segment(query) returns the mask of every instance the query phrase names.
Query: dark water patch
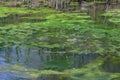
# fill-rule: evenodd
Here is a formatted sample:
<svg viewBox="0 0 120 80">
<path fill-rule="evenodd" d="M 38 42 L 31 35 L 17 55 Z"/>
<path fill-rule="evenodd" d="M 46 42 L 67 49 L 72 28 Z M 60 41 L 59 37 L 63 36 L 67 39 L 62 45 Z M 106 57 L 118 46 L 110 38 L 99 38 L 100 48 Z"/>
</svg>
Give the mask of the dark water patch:
<svg viewBox="0 0 120 80">
<path fill-rule="evenodd" d="M 74 67 L 72 68 L 79 68 L 83 66 L 88 63 L 89 63 L 99 57 L 101 56 L 98 54 L 93 54 L 89 53 L 87 54 L 73 54 L 71 57 L 76 61 L 74 61 L 72 66 Z"/>
<path fill-rule="evenodd" d="M 74 74 L 75 77 L 79 77 L 80 78 L 84 76 L 86 74 L 84 73 L 78 73 Z"/>
<path fill-rule="evenodd" d="M 120 56 L 107 56 L 107 58 L 105 60 L 102 65 L 102 69 L 107 72 L 120 73 Z"/>
</svg>

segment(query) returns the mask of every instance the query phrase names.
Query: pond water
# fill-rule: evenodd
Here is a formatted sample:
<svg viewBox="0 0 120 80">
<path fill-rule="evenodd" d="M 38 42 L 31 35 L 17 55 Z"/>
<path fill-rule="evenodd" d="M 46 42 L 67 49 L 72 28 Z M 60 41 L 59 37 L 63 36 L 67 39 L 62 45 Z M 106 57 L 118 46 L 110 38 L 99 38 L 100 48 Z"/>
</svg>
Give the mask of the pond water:
<svg viewBox="0 0 120 80">
<path fill-rule="evenodd" d="M 36 38 L 38 35 L 39 37 L 39 31 L 35 30 L 35 34 L 31 34 L 35 37 L 33 38 L 35 39 L 31 38 L 31 37 L 27 39 L 27 36 L 18 42 L 22 42 L 25 41 L 24 44 L 23 42 L 21 47 L 21 43 L 14 43 L 14 41 L 16 38 L 14 40 L 15 35 L 18 37 L 20 36 L 16 34 L 14 34 L 13 35 L 13 39 L 6 40 L 9 41 L 10 41 L 11 46 L 7 46 L 5 41 L 5 45 L 3 41 L 2 44 L 2 45 L 4 44 L 3 48 L 1 45 L 0 54 L 0 64 L 1 66 L 10 68 L 10 72 L 4 72 L 0 73 L 0 79 L 7 80 L 31 80 L 30 78 L 26 78 L 26 76 L 25 75 L 21 77 L 20 75 L 17 75 L 12 72 L 11 71 L 15 69 L 8 66 L 15 65 L 19 65 L 40 70 L 53 70 L 62 71 L 66 69 L 73 69 L 80 68 L 86 64 L 96 59 L 96 58 L 100 56 L 97 54 L 92 54 L 87 52 L 84 54 L 79 53 L 75 52 L 69 53 L 70 52 L 66 52 L 71 49 L 72 50 L 71 48 L 66 51 L 65 49 L 61 48 L 54 48 L 41 47 L 31 47 L 31 44 L 29 46 L 25 43 L 34 43 L 36 42 L 34 39 L 38 40 Z M 10 25 L 15 25 L 27 23 L 33 24 L 31 23 L 39 23 L 46 22 L 47 20 L 45 16 L 41 16 L 44 14 L 39 13 L 35 14 L 25 14 L 21 15 L 17 14 L 13 14 L 6 17 L 1 17 L 0 20 L 0 25 L 3 26 L 1 29 L 5 26 L 6 26 L 6 29 L 4 29 L 8 31 L 2 34 L 8 36 L 9 30 L 11 30 L 12 32 L 12 27 L 7 29 L 7 26 Z M 44 33 L 46 34 L 44 37 L 44 35 L 39 39 L 43 42 L 41 43 L 48 43 L 49 41 L 49 37 L 46 37 L 48 32 Z M 59 37 L 57 37 L 53 42 L 50 41 L 52 47 L 52 42 L 54 44 L 54 43 L 58 42 Z M 37 80 L 44 80 L 41 78 L 45 78 L 47 80 L 48 80 L 48 77 L 46 76 L 47 77 L 43 76 L 45 77 L 40 78 L 42 77 L 37 78 Z M 55 31 L 56 32 L 53 27 L 53 30 L 50 29 L 51 30 L 50 33 L 52 33 L 52 31 Z M 51 75 L 51 79 L 55 78 L 55 77 Z M 75 39 L 69 39 L 68 42 L 69 44 L 69 40 L 70 41 Z M 21 30 L 21 33 L 20 31 L 21 35 L 24 31 Z M 43 27 L 43 31 L 46 30 L 48 29 L 46 28 L 45 30 Z M 16 68 L 15 72 L 20 70 L 18 70 Z M 13 40 L 13 42 L 11 45 L 11 41 Z M 23 72 L 22 74 L 26 74 L 26 71 L 25 73 Z M 16 30 L 13 29 L 14 33 Z M 23 26 L 21 26 L 21 29 L 22 29 Z M 6 39 L 6 37 L 2 38 L 5 39 Z M 34 25 L 30 27 L 34 27 Z M 26 42 L 26 40 L 27 40 L 29 41 Z M 19 71 L 17 74 L 20 73 Z M 52 34 L 53 35 L 57 33 Z M 53 39 L 55 38 L 53 37 L 52 37 Z M 57 14 L 59 14 L 58 12 Z M 23 25 L 25 26 L 27 25 Z M 34 30 L 33 31 L 34 33 Z M 24 37 L 24 34 L 23 35 Z M 9 42 L 7 43 L 8 44 Z M 43 45 L 44 47 L 44 44 Z"/>
<path fill-rule="evenodd" d="M 68 61 L 66 62 L 70 64 L 64 64 L 66 65 L 68 65 L 64 67 L 73 68 L 79 68 L 86 64 L 95 59 L 100 55 L 96 54 L 92 54 L 87 52 L 85 54 L 73 53 L 66 52 L 66 51 L 61 49 L 61 50 L 56 51 L 55 49 L 55 52 L 53 47 L 53 49 L 49 48 L 40 48 L 34 47 L 36 48 L 30 48 L 26 46 L 22 46 L 22 48 L 18 48 L 20 47 L 17 45 L 13 45 L 13 46 L 9 48 L 10 47 L 2 47 L 0 53 L 0 55 L 1 65 L 5 65 L 3 66 L 14 64 L 19 64 L 29 67 L 40 69 L 44 69 L 45 66 L 45 69 L 47 69 L 46 67 L 50 65 L 48 65 L 44 66 L 44 62 L 45 63 L 54 61 L 63 59 L 63 61 L 58 62 L 61 63 L 65 63 L 63 62 Z M 5 25 L 14 24 L 14 25 L 22 23 L 32 23 L 30 24 L 39 22 L 41 23 L 47 21 L 47 20 L 43 14 L 39 13 L 36 14 L 20 14 L 22 15 L 14 14 L 10 15 L 6 17 L 2 17 L 0 20 L 0 25 L 5 26 Z M 45 37 L 45 40 L 44 37 L 42 38 L 45 42 L 46 39 L 46 43 L 48 42 Z M 52 69 L 52 68 L 54 69 L 55 68 L 51 66 L 49 67 L 48 68 L 48 69 Z M 60 14 L 58 13 L 57 13 L 58 15 Z M 56 38 L 59 39 L 59 38 L 60 37 Z M 63 64 L 61 64 L 62 67 Z M 54 14 L 56 14 L 55 12 Z M 47 36 L 46 34 L 45 36 Z M 74 38 L 73 39 L 74 41 Z"/>
<path fill-rule="evenodd" d="M 89 63 L 91 63 L 102 56 L 106 55 L 106 53 L 114 52 L 118 53 L 120 51 L 114 46 L 119 46 L 119 44 L 114 44 L 113 42 L 119 43 L 118 35 L 116 35 L 120 33 L 118 29 L 111 30 L 114 28 L 110 26 L 115 26 L 115 24 L 110 22 L 109 21 L 106 17 L 107 16 L 101 16 L 101 14 L 105 12 L 104 11 L 100 11 L 100 13 L 93 13 L 97 11 L 95 10 L 90 9 L 89 12 L 84 12 L 80 13 L 78 10 L 78 12 L 66 13 L 62 12 L 50 13 L 21 14 L 10 14 L 9 16 L 5 17 L 0 17 L 0 32 L 1 30 L 0 39 L 0 70 L 4 67 L 5 67 L 9 68 L 10 67 L 10 72 L 6 71 L 7 72 L 0 72 L 0 80 L 54 80 L 52 79 L 59 80 L 72 80 L 71 78 L 66 77 L 62 75 L 63 78 L 56 77 L 56 75 L 44 75 L 39 77 L 35 79 L 27 77 L 25 72 L 21 72 L 24 76 L 17 75 L 12 72 L 13 68 L 11 68 L 12 65 L 18 65 L 26 67 L 25 69 L 26 71 L 26 68 L 35 69 L 39 71 L 46 70 L 53 70 L 63 72 L 61 71 L 69 70 L 67 69 L 72 70 L 81 69 L 81 73 L 76 73 L 77 71 L 71 76 L 76 76 L 76 74 L 78 78 L 73 80 L 80 80 L 80 75 L 82 79 L 82 80 L 86 80 L 86 77 L 92 76 L 91 80 L 95 79 L 96 80 L 109 80 L 111 79 L 105 77 L 101 72 L 95 74 L 100 74 L 94 78 L 93 77 L 94 74 L 89 71 L 94 71 L 94 67 L 93 64 L 90 68 L 85 66 Z M 99 68 L 100 66 L 99 64 L 95 63 L 95 64 L 99 65 L 95 70 Z M 20 70 L 15 68 L 15 72 Z M 85 68 L 84 72 L 81 68 Z M 85 73 L 86 70 L 88 70 L 88 73 Z M 108 27 L 110 25 L 105 25 L 108 24 L 113 24 Z M 104 17 L 105 21 L 102 20 Z M 117 70 L 118 68 L 120 66 L 117 66 Z M 114 69 L 112 68 L 112 69 L 114 73 Z M 99 9 L 98 7 L 97 10 Z M 6 68 L 4 69 L 7 70 Z M 31 72 L 33 71 L 28 71 Z"/>
<path fill-rule="evenodd" d="M 0 75 L 0 79 L 3 80 L 29 80 L 29 79 L 18 77 L 16 77 L 16 75 L 12 73 L 8 72 L 1 72 Z"/>
<path fill-rule="evenodd" d="M 27 22 L 31 23 L 38 22 L 46 21 L 47 20 L 43 17 L 42 19 L 42 17 L 38 18 L 37 16 L 41 16 L 44 14 L 38 13 L 40 14 L 36 13 L 38 14 L 10 14 L 9 16 L 5 17 L 1 17 L 0 20 L 0 25 L 3 26 L 1 25 L 5 26 L 3 25 L 14 24 L 18 24 L 23 22 Z M 33 18 L 28 18 L 30 17 L 35 17 Z"/>
<path fill-rule="evenodd" d="M 36 48 L 32 49 L 33 48 L 28 48 L 24 47 L 20 49 L 17 48 L 17 46 L 12 46 L 14 47 L 10 49 L 8 48 L 2 48 L 0 52 L 0 62 L 1 60 L 0 64 L 6 66 L 12 64 L 19 64 L 30 67 L 40 69 L 44 69 L 44 67 L 42 65 L 43 63 L 55 60 L 55 61 L 57 60 L 64 59 L 62 62 L 62 60 L 59 62 L 64 63 L 66 61 L 71 62 L 70 65 L 69 69 L 70 68 L 79 68 L 93 60 L 97 58 L 98 57 L 100 56 L 97 54 L 88 54 L 90 53 L 82 54 L 74 54 L 76 53 L 70 54 L 62 52 L 58 52 L 54 53 L 49 49 L 43 48 L 44 49 L 40 48 Z M 53 66 L 49 67 L 52 68 L 52 67 Z M 65 65 L 60 65 L 63 66 Z M 47 68 L 47 65 L 46 66 Z"/>
</svg>

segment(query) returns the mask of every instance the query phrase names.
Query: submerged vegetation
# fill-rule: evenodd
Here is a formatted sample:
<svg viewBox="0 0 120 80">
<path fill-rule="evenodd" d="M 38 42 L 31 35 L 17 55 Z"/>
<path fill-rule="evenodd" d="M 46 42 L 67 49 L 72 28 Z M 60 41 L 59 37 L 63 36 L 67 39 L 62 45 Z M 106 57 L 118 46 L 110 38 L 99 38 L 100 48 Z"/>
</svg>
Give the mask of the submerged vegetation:
<svg viewBox="0 0 120 80">
<path fill-rule="evenodd" d="M 25 80 L 43 80 L 41 79 L 48 80 L 89 80 L 120 80 L 120 69 L 119 71 L 120 63 L 120 27 L 119 29 L 120 23 L 120 10 L 116 8 L 112 9 L 107 8 L 105 11 L 97 11 L 96 13 L 94 2 L 86 2 L 71 2 L 68 7 L 66 7 L 68 4 L 63 6 L 49 6 L 49 8 L 45 5 L 39 8 L 34 7 L 35 3 L 31 6 L 35 8 L 28 8 L 31 4 L 25 3 L 27 4 L 20 4 L 23 6 L 28 6 L 26 7 L 10 7 L 0 6 L 0 72 L 8 72 L 15 73 L 17 76 L 25 78 Z M 101 9 L 102 5 L 100 6 L 96 4 L 96 9 Z M 39 1 L 42 3 L 44 1 Z M 99 0 L 99 5 L 101 2 Z"/>
<path fill-rule="evenodd" d="M 28 23 L 30 22 L 24 23 L 24 22 L 17 24 L 11 24 L 3 26 L 0 27 L 1 31 L 1 45 L 7 46 L 20 45 L 26 44 L 26 45 L 38 47 L 43 47 L 55 49 L 64 49 L 68 54 L 69 52 L 76 53 L 98 53 L 102 54 L 107 53 L 114 53 L 119 54 L 119 44 L 116 44 L 120 42 L 120 38 L 118 34 L 120 33 L 119 29 L 114 28 L 105 26 L 106 25 L 102 25 L 100 26 L 96 25 L 94 21 L 90 20 L 90 16 L 86 16 L 88 15 L 85 13 L 59 13 L 57 14 L 55 13 L 41 16 L 36 20 L 36 16 L 35 18 L 31 15 L 27 17 L 19 17 L 21 18 L 28 19 L 28 20 L 32 18 L 33 22 Z M 37 20 L 39 21 L 40 18 L 41 21 L 39 22 L 37 22 Z M 42 21 L 42 18 L 43 20 L 45 19 L 47 21 Z M 3 22 L 5 25 L 4 21 Z"/>
<path fill-rule="evenodd" d="M 6 7 L 0 6 L 0 11 L 1 9 L 0 15 L 1 19 L 2 17 L 6 17 L 12 14 L 14 15 L 15 14 L 19 14 L 24 15 L 22 14 L 27 14 L 32 13 L 30 14 L 34 13 L 32 14 L 37 13 L 44 13 L 42 14 L 47 13 L 45 12 L 49 10 L 49 13 L 52 13 L 57 12 L 53 9 L 43 7 L 33 10 L 25 8 L 19 8 L 13 7 L 15 8 L 11 7 Z M 58 12 L 59 12 L 59 11 L 58 10 Z"/>
<path fill-rule="evenodd" d="M 119 25 L 120 21 L 120 13 L 119 15 L 120 11 L 119 9 L 117 9 L 113 10 L 106 11 L 106 13 L 102 14 L 107 17 L 108 17 L 108 21 L 115 24 L 119 26 L 120 24 Z"/>
</svg>

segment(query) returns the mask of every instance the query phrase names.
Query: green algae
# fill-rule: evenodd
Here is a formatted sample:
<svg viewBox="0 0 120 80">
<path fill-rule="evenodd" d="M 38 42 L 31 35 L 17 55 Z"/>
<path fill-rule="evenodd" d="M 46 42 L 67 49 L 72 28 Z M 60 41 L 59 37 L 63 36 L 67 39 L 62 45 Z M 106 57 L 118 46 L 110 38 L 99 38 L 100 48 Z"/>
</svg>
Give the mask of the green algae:
<svg viewBox="0 0 120 80">
<path fill-rule="evenodd" d="M 38 9 L 30 10 L 32 9 L 22 8 L 16 8 L 8 7 L 4 7 L 0 6 L 0 17 L 6 17 L 10 15 L 11 14 L 22 14 L 35 13 L 41 13 L 39 12 L 43 13 L 47 13 L 45 12 L 48 11 L 51 13 L 57 12 L 56 11 L 56 10 L 48 8 L 42 7 Z"/>
<path fill-rule="evenodd" d="M 76 53 L 81 54 L 86 52 L 87 53 L 95 53 L 99 54 L 104 55 L 104 53 L 110 53 L 119 55 L 120 43 L 120 39 L 119 35 L 120 31 L 118 28 L 111 28 L 113 29 L 104 28 L 102 28 L 106 26 L 101 25 L 98 28 L 95 24 L 94 26 L 94 21 L 90 20 L 91 17 L 89 16 L 85 13 L 81 14 L 82 13 L 60 13 L 62 14 L 50 13 L 52 14 L 43 15 L 45 19 L 48 19 L 44 22 L 40 23 L 41 22 L 27 23 L 11 24 L 3 26 L 0 26 L 0 45 L 1 47 L 6 46 L 12 46 L 18 44 L 19 46 L 23 45 L 27 45 L 29 47 L 38 47 L 49 48 L 53 50 L 53 53 L 59 50 L 60 49 L 65 51 L 65 53 Z M 51 75 L 51 74 L 65 76 L 69 77 L 69 79 L 76 80 L 109 80 L 114 79 L 120 76 L 120 74 L 118 73 L 114 73 L 105 72 L 101 70 L 100 66 L 103 62 L 101 58 L 97 60 L 92 62 L 78 69 L 69 69 L 68 67 L 69 67 L 68 63 L 65 64 L 59 63 L 65 61 L 59 61 L 53 62 L 55 61 L 48 62 L 47 67 L 59 68 L 59 65 L 65 65 L 67 64 L 67 66 L 63 66 L 62 70 L 64 70 L 64 67 L 67 67 L 67 69 L 68 70 L 62 71 L 61 72 L 54 70 L 39 70 L 25 67 L 18 65 L 14 65 L 6 67 L 1 67 L 0 71 L 13 72 L 19 75 L 28 77 L 35 78 L 39 77 L 43 75 Z M 42 13 L 46 12 L 46 8 L 42 10 L 33 10 L 19 9 L 11 9 L 10 12 L 7 12 L 8 8 L 7 10 L 5 7 L 6 11 L 1 12 L 2 17 L 11 14 L 16 14 L 16 11 L 18 11 L 17 15 L 18 14 L 23 14 L 23 11 L 26 10 L 25 14 L 26 14 L 32 11 L 32 13 L 38 13 L 38 12 Z M 33 19 L 37 17 L 32 16 L 34 17 L 28 17 L 26 18 L 31 18 Z M 119 61 L 119 58 L 118 58 L 113 60 L 118 61 Z M 55 12 L 53 11 L 51 10 L 51 12 Z M 41 16 L 38 17 L 41 18 Z"/>
<path fill-rule="evenodd" d="M 63 59 L 57 59 L 55 60 L 49 61 L 44 63 L 43 66 L 44 69 L 49 69 L 61 71 L 67 69 L 69 69 L 71 65 L 70 63 L 71 62 Z"/>
<path fill-rule="evenodd" d="M 118 73 L 115 74 L 102 71 L 100 67 L 100 64 L 101 66 L 103 62 L 102 59 L 97 59 L 99 60 L 96 60 L 84 66 L 82 67 L 84 68 L 69 70 L 64 71 L 67 73 L 71 73 L 71 76 L 76 80 L 88 80 L 86 79 L 93 80 L 102 80 L 100 79 L 105 80 L 110 80 L 115 77 L 119 77 L 120 74 Z"/>
<path fill-rule="evenodd" d="M 17 44 L 21 45 L 24 44 L 35 47 L 45 47 L 54 49 L 61 49 L 59 48 L 66 49 L 66 51 L 64 52 L 71 53 L 82 53 L 86 52 L 93 53 L 97 53 L 101 54 L 101 53 L 105 54 L 107 48 L 109 50 L 106 52 L 113 53 L 117 51 L 117 54 L 119 54 L 119 44 L 116 44 L 120 42 L 120 38 L 118 34 L 120 33 L 119 29 L 106 29 L 102 27 L 104 25 L 101 25 L 101 28 L 96 25 L 94 25 L 94 21 L 90 20 L 90 16 L 84 13 L 78 14 L 80 13 L 62 13 L 60 14 L 54 13 L 51 14 L 40 16 L 38 17 L 40 18 L 44 16 L 44 20 L 45 19 L 47 20 L 43 22 L 24 23 L 5 25 L 7 26 L 1 26 L 0 28 L 1 32 L 0 36 L 1 36 L 0 40 L 1 45 L 7 46 L 11 46 Z M 30 17 L 28 16 L 27 18 L 31 18 L 31 16 Z M 33 19 L 34 17 L 34 16 L 32 17 Z M 87 48 L 86 46 L 87 44 Z"/>
<path fill-rule="evenodd" d="M 0 71 L 9 72 L 7 71 L 15 73 L 16 75 L 20 75 L 27 78 L 34 78 L 32 79 L 43 77 L 49 76 L 47 77 L 54 75 L 52 76 L 56 76 L 59 75 L 58 79 L 60 77 L 62 78 L 59 80 L 64 80 L 63 77 L 65 78 L 65 77 L 69 79 L 67 80 L 85 80 L 89 79 L 90 80 L 102 80 L 100 79 L 105 80 L 111 80 L 116 78 L 120 76 L 120 74 L 118 73 L 116 73 L 112 74 L 114 73 L 105 72 L 102 70 L 101 70 L 100 66 L 102 65 L 103 61 L 103 60 L 104 59 L 100 58 L 96 60 L 95 60 L 90 63 L 85 65 L 81 68 L 79 69 L 74 69 L 76 68 L 72 69 L 68 69 L 64 71 L 59 71 L 61 72 L 54 70 L 39 70 L 25 67 L 18 65 L 13 65 L 6 67 L 1 66 L 0 69 Z"/>
<path fill-rule="evenodd" d="M 102 14 L 102 16 L 108 17 L 108 21 L 119 26 L 120 20 L 120 10 L 119 9 L 115 9 L 113 10 L 109 10 Z"/>
</svg>

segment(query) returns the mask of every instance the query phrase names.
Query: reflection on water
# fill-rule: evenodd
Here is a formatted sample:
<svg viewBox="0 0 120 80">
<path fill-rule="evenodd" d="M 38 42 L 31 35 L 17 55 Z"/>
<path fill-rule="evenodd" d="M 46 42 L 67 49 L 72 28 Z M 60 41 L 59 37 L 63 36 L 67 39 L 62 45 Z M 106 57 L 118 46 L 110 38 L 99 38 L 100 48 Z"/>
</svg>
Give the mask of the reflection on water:
<svg viewBox="0 0 120 80">
<path fill-rule="evenodd" d="M 24 22 L 31 22 L 29 23 L 38 22 L 42 22 L 47 20 L 42 16 L 43 14 L 38 13 L 36 14 L 20 14 L 22 15 L 18 14 L 20 15 L 16 14 L 12 14 L 6 17 L 0 17 L 0 25 L 5 25 L 12 24 L 16 24 Z M 39 16 L 41 17 L 38 17 Z"/>
<path fill-rule="evenodd" d="M 90 62 L 100 56 L 97 54 L 86 53 L 82 54 L 76 53 L 68 53 L 65 51 L 61 49 L 58 51 L 54 51 L 54 49 L 46 48 L 30 48 L 25 46 L 19 47 L 18 45 L 14 45 L 14 46 L 10 48 L 6 47 L 2 47 L 0 51 L 0 65 L 5 66 L 7 66 L 13 64 L 18 64 L 29 67 L 39 69 L 51 69 L 58 68 L 57 70 L 59 70 L 59 68 L 57 67 L 62 67 L 73 68 L 80 68 L 86 64 Z M 40 14 L 36 13 L 38 14 L 33 14 L 17 15 L 18 14 L 11 15 L 7 16 L 9 17 L 4 17 L 0 18 L 0 25 L 4 25 L 2 26 L 9 24 L 17 24 L 23 22 L 27 22 L 31 23 L 38 22 L 46 21 L 45 16 L 44 18 L 43 14 Z M 101 16 L 98 16 L 99 12 L 97 14 L 96 10 L 101 9 L 103 8 L 99 4 L 100 8 L 93 9 L 90 9 L 89 14 L 89 15 L 94 16 L 93 19 L 95 18 L 100 24 L 101 21 L 103 24 L 103 19 Z M 113 64 L 106 64 L 105 66 L 106 70 L 105 71 L 113 70 L 110 72 L 118 71 L 119 69 L 119 65 L 114 65 L 113 67 Z M 62 80 L 57 78 L 60 78 L 55 76 L 57 75 L 50 76 L 52 75 L 48 76 L 39 77 L 37 80 L 51 80 L 55 79 L 58 80 Z M 8 75 L 7 77 L 5 76 L 10 74 L 10 78 L 11 77 L 11 73 L 1 73 L 0 75 L 0 80 L 3 78 L 3 80 L 7 78 L 10 80 Z M 42 37 L 41 40 L 42 42 L 42 39 L 47 41 L 47 38 Z M 12 75 L 14 79 L 10 79 L 12 80 L 16 80 L 15 76 L 13 75 Z M 60 42 L 53 39 L 54 43 Z M 36 36 L 37 34 L 36 32 L 41 32 L 37 30 L 34 35 Z M 102 77 L 101 76 L 99 80 L 103 80 L 104 78 Z M 74 45 L 79 48 L 81 48 L 76 44 Z M 74 44 L 74 39 L 77 40 L 75 39 L 77 38 L 73 38 L 73 42 Z M 86 48 L 87 45 L 84 45 L 86 46 L 82 48 Z M 81 74 L 78 74 L 79 78 Z M 45 32 L 43 31 L 47 31 L 47 29 L 42 31 Z M 70 67 L 65 66 L 67 65 L 70 66 Z M 62 69 L 66 69 L 67 68 L 62 68 Z M 19 80 L 24 80 L 25 79 L 21 79 Z M 64 79 L 67 80 L 71 80 L 69 79 Z M 97 20 L 99 18 L 100 21 Z M 108 22 L 106 21 L 104 21 L 104 22 Z M 74 30 L 73 33 L 75 33 Z M 90 37 L 89 34 L 88 37 Z M 59 37 L 58 37 L 58 38 L 62 39 Z M 52 41 L 51 44 L 53 44 Z M 3 77 L 1 77 L 2 74 Z M 80 24 L 79 21 L 78 23 Z M 53 30 L 54 31 L 57 29 Z M 52 34 L 52 29 L 51 32 Z M 72 33 L 71 30 L 70 32 Z M 57 37 L 56 39 L 58 40 Z M 69 63 L 71 64 L 66 64 Z M 65 33 L 67 33 L 66 31 Z M 70 42 L 72 42 L 71 40 Z M 88 71 L 87 73 L 89 73 Z M 16 79 L 18 80 L 20 79 Z M 68 21 L 69 23 L 69 20 Z M 32 37 L 33 39 L 33 36 Z M 31 41 L 32 43 L 32 40 Z M 64 43 L 64 40 L 63 41 Z M 105 79 L 106 80 L 106 77 Z"/>
<path fill-rule="evenodd" d="M 18 77 L 14 74 L 9 72 L 1 72 L 0 75 L 0 80 L 29 80 L 31 79 L 21 78 L 23 77 Z"/>
<path fill-rule="evenodd" d="M 110 56 L 107 56 L 102 65 L 102 69 L 107 72 L 120 73 L 120 56 L 110 55 L 112 56 L 108 55 Z"/>
<path fill-rule="evenodd" d="M 72 61 L 70 65 L 71 65 L 71 68 L 76 68 L 81 67 L 85 64 L 90 62 L 91 61 L 95 59 L 100 55 L 96 54 L 78 54 L 72 53 L 72 54 L 60 52 L 54 53 L 52 53 L 51 49 L 45 48 L 28 48 L 26 47 L 18 48 L 18 46 L 14 45 L 16 46 L 14 46 L 11 48 L 9 48 L 5 47 L 1 49 L 0 54 L 1 57 L 0 58 L 1 65 L 16 64 L 20 64 L 26 66 L 35 68 L 39 69 L 43 69 L 42 64 L 49 61 L 60 59 L 64 59 L 70 62 L 71 61 Z"/>
</svg>

